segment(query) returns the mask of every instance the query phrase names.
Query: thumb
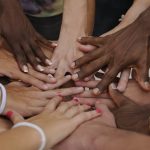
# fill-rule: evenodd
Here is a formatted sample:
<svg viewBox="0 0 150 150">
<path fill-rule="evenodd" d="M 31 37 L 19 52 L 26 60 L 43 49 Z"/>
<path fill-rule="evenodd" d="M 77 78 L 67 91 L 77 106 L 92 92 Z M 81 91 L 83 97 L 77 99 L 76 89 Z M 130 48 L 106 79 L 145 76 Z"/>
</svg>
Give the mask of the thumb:
<svg viewBox="0 0 150 150">
<path fill-rule="evenodd" d="M 16 123 L 24 121 L 24 118 L 18 113 L 14 111 L 7 111 L 6 114 L 7 118 L 8 118 L 14 123 L 12 124 L 16 124 Z"/>
</svg>

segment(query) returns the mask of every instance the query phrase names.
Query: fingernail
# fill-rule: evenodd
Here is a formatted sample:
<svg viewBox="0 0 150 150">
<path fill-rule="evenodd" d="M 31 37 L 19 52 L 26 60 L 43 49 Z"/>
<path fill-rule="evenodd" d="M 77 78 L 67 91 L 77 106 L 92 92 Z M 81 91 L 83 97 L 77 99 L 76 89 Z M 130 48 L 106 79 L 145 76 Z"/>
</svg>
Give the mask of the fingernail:
<svg viewBox="0 0 150 150">
<path fill-rule="evenodd" d="M 102 113 L 103 112 L 99 109 L 96 109 L 97 114 L 98 113 Z"/>
<path fill-rule="evenodd" d="M 56 71 L 57 70 L 53 69 L 48 70 L 53 74 L 56 72 Z"/>
<path fill-rule="evenodd" d="M 57 47 L 59 45 L 56 43 L 52 43 L 52 46 Z"/>
<path fill-rule="evenodd" d="M 113 83 L 112 82 L 111 87 L 112 89 L 116 90 L 117 88 L 115 84 Z"/>
<path fill-rule="evenodd" d="M 48 59 L 46 59 L 45 61 L 50 67 L 52 64 L 52 62 Z"/>
<path fill-rule="evenodd" d="M 71 75 L 66 75 L 68 76 L 64 76 L 66 77 L 64 78 L 71 79 Z"/>
<path fill-rule="evenodd" d="M 82 87 L 78 87 L 76 88 L 80 91 L 84 91 L 84 88 Z"/>
<path fill-rule="evenodd" d="M 44 71 L 44 69 L 41 65 L 37 65 L 37 69 L 42 72 Z"/>
<path fill-rule="evenodd" d="M 45 90 L 48 90 L 49 86 L 48 88 L 48 85 L 43 85 L 43 89 Z"/>
<path fill-rule="evenodd" d="M 7 117 L 10 118 L 12 117 L 13 113 L 12 111 L 8 111 L 6 114 Z"/>
<path fill-rule="evenodd" d="M 78 37 L 78 40 L 81 40 L 82 38 L 83 37 Z"/>
<path fill-rule="evenodd" d="M 23 72 L 28 73 L 28 71 L 29 71 L 27 66 L 25 64 L 23 67 Z"/>
<path fill-rule="evenodd" d="M 48 75 L 49 78 L 53 78 L 53 75 L 49 74 Z"/>
<path fill-rule="evenodd" d="M 69 72 L 67 72 L 66 71 L 65 76 L 69 75 L 73 75 Z"/>
<path fill-rule="evenodd" d="M 150 83 L 148 82 L 146 82 L 144 83 L 146 88 L 149 89 L 150 87 Z"/>
<path fill-rule="evenodd" d="M 79 98 L 75 97 L 72 99 L 76 102 L 79 102 Z"/>
<path fill-rule="evenodd" d="M 75 75 L 72 75 L 73 80 L 76 80 L 74 81 L 78 80 L 78 76 L 79 78 L 78 74 L 73 74 Z"/>
<path fill-rule="evenodd" d="M 71 69 L 72 67 L 74 70 L 75 66 L 75 62 L 74 61 L 71 65 Z"/>
<path fill-rule="evenodd" d="M 99 95 L 100 94 L 100 90 L 98 88 L 94 88 L 96 89 L 93 89 L 93 93 L 96 95 Z"/>
</svg>

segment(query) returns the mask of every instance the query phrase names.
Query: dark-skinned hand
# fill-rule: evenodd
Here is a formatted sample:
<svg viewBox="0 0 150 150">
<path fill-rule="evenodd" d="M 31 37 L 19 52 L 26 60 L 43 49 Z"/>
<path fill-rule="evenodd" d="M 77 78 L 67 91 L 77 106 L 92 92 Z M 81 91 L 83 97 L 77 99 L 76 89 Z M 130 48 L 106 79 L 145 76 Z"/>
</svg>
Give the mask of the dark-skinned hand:
<svg viewBox="0 0 150 150">
<path fill-rule="evenodd" d="M 36 58 L 39 58 L 44 65 L 51 65 L 51 63 L 47 57 L 46 57 L 41 49 L 42 46 L 52 47 L 57 46 L 53 43 L 49 42 L 36 32 L 29 21 L 24 14 L 22 9 L 18 0 L 0 0 L 0 34 L 6 41 L 9 45 L 9 47 L 11 51 L 14 55 L 17 61 L 19 66 L 22 71 L 27 73 L 28 72 L 28 68 L 27 63 L 30 63 L 37 71 L 41 71 L 41 72 L 45 69 L 40 65 L 39 64 Z"/>
<path fill-rule="evenodd" d="M 150 8 L 148 8 L 145 12 L 141 14 L 137 20 L 132 24 L 116 33 L 102 38 L 103 37 L 84 37 L 79 39 L 79 42 L 83 44 L 88 44 L 92 45 L 97 46 L 97 50 L 90 52 L 83 57 L 75 61 L 72 65 L 73 68 L 80 68 L 80 71 L 76 74 L 74 74 L 72 78 L 75 80 L 82 79 L 96 72 L 100 69 L 106 66 L 108 67 L 108 69 L 105 74 L 103 78 L 93 91 L 96 95 L 102 93 L 115 78 L 119 72 L 123 71 L 125 69 L 130 68 L 134 68 L 133 73 L 134 77 L 143 89 L 148 90 L 150 90 L 149 77 L 148 79 L 149 73 L 149 66 L 150 38 Z"/>
</svg>

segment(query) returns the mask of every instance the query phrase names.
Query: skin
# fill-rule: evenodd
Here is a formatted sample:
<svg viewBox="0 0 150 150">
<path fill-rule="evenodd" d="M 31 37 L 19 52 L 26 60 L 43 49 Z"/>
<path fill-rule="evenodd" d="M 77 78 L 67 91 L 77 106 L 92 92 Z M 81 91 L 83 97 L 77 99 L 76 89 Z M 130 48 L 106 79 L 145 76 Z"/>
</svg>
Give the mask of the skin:
<svg viewBox="0 0 150 150">
<path fill-rule="evenodd" d="M 150 8 L 148 8 L 145 12 L 141 14 L 139 18 L 132 24 L 116 33 L 102 38 L 103 37 L 84 37 L 78 40 L 83 44 L 91 44 L 96 46 L 99 48 L 93 52 L 88 53 L 87 55 L 79 59 L 72 64 L 73 69 L 74 68 L 81 68 L 81 69 L 77 74 L 73 75 L 73 79 L 75 80 L 82 79 L 88 76 L 97 71 L 101 68 L 105 66 L 109 66 L 108 67 L 107 71 L 102 80 L 97 86 L 94 90 L 93 92 L 97 95 L 103 92 L 114 79 L 117 74 L 124 69 L 129 67 L 133 67 L 134 69 L 134 77 L 138 82 L 143 89 L 148 90 L 150 89 L 148 77 L 149 61 L 148 62 L 149 52 L 149 26 L 150 22 L 147 19 L 150 14 Z M 85 63 L 90 62 L 89 65 Z M 128 44 L 128 46 L 124 46 Z M 145 23 L 140 23 L 143 22 Z M 125 38 L 128 37 L 130 38 Z"/>
<path fill-rule="evenodd" d="M 93 25 L 94 7 L 95 1 L 93 0 L 82 0 L 84 1 L 76 0 L 77 1 L 71 0 L 65 0 L 64 3 L 64 7 L 63 20 L 60 35 L 58 42 L 58 45 L 54 52 L 52 59 L 51 59 L 53 64 L 52 65 L 51 67 L 54 69 L 54 68 L 58 68 L 57 69 L 55 76 L 58 79 L 62 77 L 63 77 L 66 72 L 70 72 L 73 73 L 74 71 L 70 66 L 73 61 L 83 56 L 83 53 L 77 49 L 78 45 L 77 39 L 79 36 L 83 36 L 91 34 Z"/>
<path fill-rule="evenodd" d="M 56 144 L 60 142 L 67 137 L 82 124 L 82 123 L 92 119 L 93 118 L 100 116 L 100 113 L 96 112 L 97 111 L 83 112 L 89 109 L 89 106 L 84 105 L 80 106 L 75 102 L 59 103 L 62 99 L 59 97 L 55 97 L 54 99 L 50 101 L 46 108 L 44 109 L 42 113 L 38 115 L 27 120 L 24 120 L 20 115 L 15 112 L 12 112 L 9 116 L 11 120 L 12 120 L 14 124 L 20 122 L 24 121 L 32 123 L 37 125 L 41 127 L 43 130 L 46 136 L 47 141 L 46 148 L 44 149 L 49 149 L 56 145 Z M 11 150 L 20 149 L 24 150 L 28 149 L 35 150 L 33 149 L 38 149 L 40 145 L 40 137 L 38 132 L 34 129 L 27 127 L 22 126 L 14 129 L 9 130 L 0 134 L 0 140 L 1 148 L 4 149 L 13 149 Z M 7 138 L 11 139 L 9 145 L 7 142 Z M 22 136 L 25 138 L 20 138 Z"/>
<path fill-rule="evenodd" d="M 134 0 L 133 4 L 121 20 L 121 22 L 114 28 L 106 33 L 103 33 L 105 34 L 101 35 L 101 37 L 105 37 L 105 36 L 113 34 L 122 29 L 126 27 L 132 23 L 138 18 L 140 14 L 146 10 L 150 5 L 150 1 L 148 0 L 142 0 L 144 1 L 138 0 Z M 126 69 L 121 73 L 120 78 L 120 80 L 118 84 L 117 89 L 122 92 L 124 92 L 127 86 L 128 81 L 130 74 L 130 69 Z M 79 49 L 85 53 L 92 51 L 96 49 L 96 47 L 91 45 L 87 45 L 79 44 Z"/>
<path fill-rule="evenodd" d="M 1 10 L 0 15 L 0 23 L 1 21 L 0 30 L 0 35 L 5 39 L 8 44 L 11 51 L 14 55 L 17 61 L 19 66 L 22 71 L 27 73 L 28 71 L 28 67 L 27 63 L 30 63 L 33 67 L 35 69 L 38 71 L 42 72 L 44 70 L 42 66 L 40 65 L 36 59 L 37 56 L 41 61 L 42 61 L 44 65 L 51 65 L 51 63 L 49 59 L 45 56 L 40 46 L 44 46 L 53 47 L 56 45 L 49 42 L 36 32 L 24 14 L 20 4 L 18 0 L 11 0 L 13 1 L 5 0 L 1 0 L 0 3 Z M 19 19 L 19 23 L 17 25 L 16 23 Z M 11 31 L 13 31 L 13 35 L 12 33 Z"/>
<path fill-rule="evenodd" d="M 77 150 L 82 150 L 86 149 L 91 150 L 103 150 L 107 149 L 112 150 L 119 150 L 121 149 L 126 150 L 124 149 L 131 150 L 138 150 L 142 149 L 144 150 L 148 150 L 150 146 L 149 141 L 149 136 L 147 136 L 139 134 L 132 132 L 121 130 L 116 128 L 115 120 L 113 115 L 109 110 L 107 105 L 103 103 L 97 102 L 95 106 L 96 106 L 96 108 L 100 109 L 102 113 L 101 117 L 86 123 L 85 123 L 78 128 L 70 137 L 60 144 L 55 147 L 55 150 L 65 149 L 67 150 L 71 149 L 74 150 L 79 149 Z M 124 101 L 129 101 L 129 99 L 121 94 L 114 85 L 113 83 L 109 88 L 109 92 L 111 97 L 115 102 L 120 103 L 122 99 Z"/>
<path fill-rule="evenodd" d="M 54 73 L 54 70 L 52 70 L 47 67 L 45 69 L 45 74 L 36 71 L 30 66 L 29 65 L 29 70 L 28 74 L 21 72 L 14 58 L 11 53 L 4 49 L 2 45 L 2 47 L 0 51 L 0 67 L 1 65 L 0 73 L 2 76 L 6 76 L 10 78 L 11 79 L 16 80 L 20 80 L 26 83 L 30 84 L 39 88 L 39 89 L 46 90 L 49 88 L 49 84 L 53 84 L 56 83 L 56 79 L 51 76 L 51 73 Z M 48 57 L 49 56 L 51 55 L 51 52 L 47 52 L 47 50 L 44 50 Z M 4 66 L 6 67 L 3 67 Z"/>
<path fill-rule="evenodd" d="M 66 79 L 64 79 L 62 83 L 56 87 L 53 88 L 53 90 L 43 91 L 42 91 L 37 88 L 30 86 L 32 87 L 29 87 L 24 84 L 20 82 L 13 82 L 9 84 L 6 86 L 7 94 L 7 103 L 5 109 L 3 113 L 5 115 L 7 111 L 12 110 L 16 111 L 24 117 L 30 117 L 34 115 L 36 115 L 42 112 L 44 108 L 53 97 L 58 96 L 64 97 L 67 96 L 78 94 L 82 93 L 84 89 L 81 87 L 72 87 L 68 88 L 58 89 L 61 85 L 69 81 L 69 80 L 68 76 Z"/>
</svg>

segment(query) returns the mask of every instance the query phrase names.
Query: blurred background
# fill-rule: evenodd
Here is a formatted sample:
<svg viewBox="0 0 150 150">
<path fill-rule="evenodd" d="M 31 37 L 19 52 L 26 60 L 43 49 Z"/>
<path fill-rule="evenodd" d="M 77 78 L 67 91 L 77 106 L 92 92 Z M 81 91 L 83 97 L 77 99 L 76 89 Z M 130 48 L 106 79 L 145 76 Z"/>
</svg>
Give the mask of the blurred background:
<svg viewBox="0 0 150 150">
<path fill-rule="evenodd" d="M 37 31 L 41 34 L 46 38 L 50 40 L 57 40 L 59 36 L 62 19 L 63 7 L 63 0 L 20 0 L 20 1 L 25 13 Z M 133 2 L 133 0 L 96 0 L 96 10 L 95 23 L 93 35 L 98 36 L 108 31 L 114 27 L 119 23 L 119 18 L 121 18 L 121 15 L 127 13 L 125 12 L 129 9 Z"/>
</svg>

